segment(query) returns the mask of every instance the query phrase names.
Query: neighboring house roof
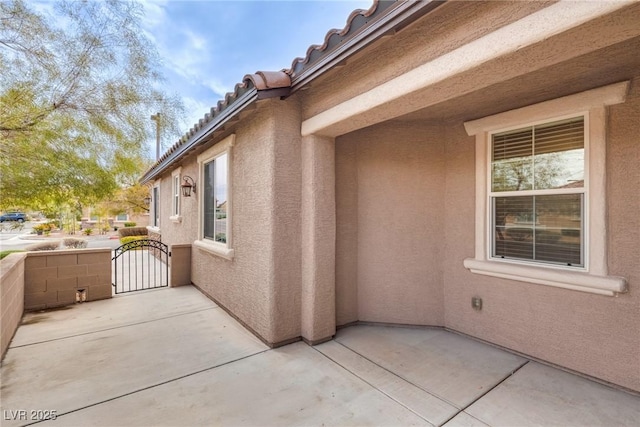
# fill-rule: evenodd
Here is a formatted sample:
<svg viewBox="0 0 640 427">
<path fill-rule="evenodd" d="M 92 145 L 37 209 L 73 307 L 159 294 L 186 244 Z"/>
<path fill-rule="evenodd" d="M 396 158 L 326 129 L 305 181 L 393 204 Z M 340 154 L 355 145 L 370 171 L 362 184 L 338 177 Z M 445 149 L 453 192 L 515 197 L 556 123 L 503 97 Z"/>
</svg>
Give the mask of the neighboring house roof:
<svg viewBox="0 0 640 427">
<path fill-rule="evenodd" d="M 374 0 L 371 8 L 367 10 L 358 9 L 351 13 L 343 30 L 332 29 L 326 34 L 323 45 L 310 45 L 304 58 L 296 58 L 293 62 L 291 68 L 278 71 L 259 71 L 253 74 L 245 75 L 241 83 L 236 84 L 233 92 L 229 93 L 170 148 L 157 161 L 141 178 L 142 183 L 149 182 L 164 172 L 174 163 L 178 161 L 201 144 L 209 140 L 212 133 L 223 128 L 224 124 L 259 99 L 288 96 L 292 92 L 305 85 L 326 71 L 337 65 L 369 44 L 385 35 L 392 34 L 443 3 L 445 1 L 402 1 Z"/>
</svg>

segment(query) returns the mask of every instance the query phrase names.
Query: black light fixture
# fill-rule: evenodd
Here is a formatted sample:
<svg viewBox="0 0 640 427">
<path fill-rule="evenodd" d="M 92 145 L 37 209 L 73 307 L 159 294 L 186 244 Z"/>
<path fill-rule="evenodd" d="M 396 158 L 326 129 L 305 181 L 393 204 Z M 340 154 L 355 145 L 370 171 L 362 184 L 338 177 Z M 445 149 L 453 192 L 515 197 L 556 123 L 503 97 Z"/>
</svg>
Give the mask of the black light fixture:
<svg viewBox="0 0 640 427">
<path fill-rule="evenodd" d="M 196 184 L 193 179 L 189 176 L 183 176 L 184 182 L 181 186 L 182 190 L 182 193 L 183 197 L 190 197 L 191 195 L 191 191 L 193 190 L 194 195 L 196 192 Z"/>
</svg>

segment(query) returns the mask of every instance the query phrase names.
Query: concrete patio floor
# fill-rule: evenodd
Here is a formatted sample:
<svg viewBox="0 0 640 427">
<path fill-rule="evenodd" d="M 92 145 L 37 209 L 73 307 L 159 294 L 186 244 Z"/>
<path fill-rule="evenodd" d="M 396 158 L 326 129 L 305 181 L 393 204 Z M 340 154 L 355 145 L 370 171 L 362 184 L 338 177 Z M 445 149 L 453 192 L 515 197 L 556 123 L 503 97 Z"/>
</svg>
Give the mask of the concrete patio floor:
<svg viewBox="0 0 640 427">
<path fill-rule="evenodd" d="M 313 347 L 300 342 L 271 350 L 192 286 L 140 292 L 54 311 L 26 314 L 1 367 L 1 392 L 2 426 L 30 425 L 49 411 L 55 411 L 57 419 L 38 423 L 44 426 L 109 426 L 212 425 L 241 426 L 304 425 L 372 425 L 521 426 L 532 425 L 587 426 L 640 425 L 640 397 L 558 370 L 444 330 L 359 325 L 339 330 L 335 340 Z"/>
</svg>

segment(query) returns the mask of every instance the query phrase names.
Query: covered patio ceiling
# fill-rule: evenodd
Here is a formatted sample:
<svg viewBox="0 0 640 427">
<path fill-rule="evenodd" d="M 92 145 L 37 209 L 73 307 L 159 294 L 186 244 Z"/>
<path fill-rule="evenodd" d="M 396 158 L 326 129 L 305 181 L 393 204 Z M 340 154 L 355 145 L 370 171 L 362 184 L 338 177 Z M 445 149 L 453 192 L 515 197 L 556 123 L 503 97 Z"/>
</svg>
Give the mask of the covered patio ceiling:
<svg viewBox="0 0 640 427">
<path fill-rule="evenodd" d="M 445 121 L 461 122 L 475 119 L 580 92 L 618 82 L 629 80 L 640 75 L 640 37 L 635 37 L 629 40 L 580 56 L 571 60 L 540 69 L 528 74 L 512 78 L 464 95 L 404 115 L 393 119 L 401 121 L 424 121 L 428 122 Z"/>
</svg>

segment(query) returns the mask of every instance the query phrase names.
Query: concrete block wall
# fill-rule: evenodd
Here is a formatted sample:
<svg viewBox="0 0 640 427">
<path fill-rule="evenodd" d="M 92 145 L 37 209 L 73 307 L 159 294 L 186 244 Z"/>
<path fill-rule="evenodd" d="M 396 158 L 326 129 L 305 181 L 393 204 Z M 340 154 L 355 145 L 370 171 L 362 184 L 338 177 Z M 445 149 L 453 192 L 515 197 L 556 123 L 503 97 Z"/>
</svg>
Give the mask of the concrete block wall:
<svg viewBox="0 0 640 427">
<path fill-rule="evenodd" d="M 29 252 L 24 263 L 24 310 L 36 310 L 72 304 L 76 302 L 76 294 L 78 290 L 85 290 L 87 302 L 112 297 L 111 272 L 111 251 L 107 249 L 84 249 L 80 250 Z"/>
<path fill-rule="evenodd" d="M 27 253 L 16 253 L 9 255 L 0 262 L 0 360 L 4 355 L 15 332 L 21 320 L 24 309 L 24 283 L 25 281 L 24 268 Z"/>
</svg>

